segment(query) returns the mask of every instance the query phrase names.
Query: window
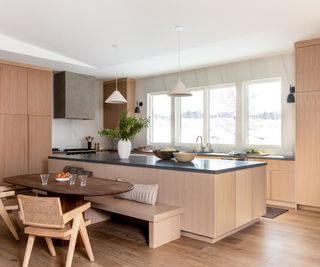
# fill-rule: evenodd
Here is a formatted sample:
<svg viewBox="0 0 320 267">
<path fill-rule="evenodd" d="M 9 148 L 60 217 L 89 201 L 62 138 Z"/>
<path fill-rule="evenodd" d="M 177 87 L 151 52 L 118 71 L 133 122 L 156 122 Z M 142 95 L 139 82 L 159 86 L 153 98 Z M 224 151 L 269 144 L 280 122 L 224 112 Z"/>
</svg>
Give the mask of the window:
<svg viewBox="0 0 320 267">
<path fill-rule="evenodd" d="M 151 121 L 151 126 L 149 129 L 149 137 L 150 143 L 171 143 L 171 98 L 165 93 L 161 94 L 149 94 L 149 113 Z"/>
<path fill-rule="evenodd" d="M 227 86 L 210 89 L 209 90 L 209 142 L 213 144 L 235 144 L 236 140 L 236 85 Z"/>
<path fill-rule="evenodd" d="M 247 126 L 246 124 L 247 132 L 247 144 L 254 145 L 270 145 L 277 146 L 281 145 L 281 79 L 274 79 L 270 80 L 267 80 L 255 82 L 249 82 L 245 83 L 245 87 L 247 100 Z"/>
<path fill-rule="evenodd" d="M 203 111 L 204 113 L 203 104 L 204 99 L 203 94 L 204 94 L 203 90 L 192 90 L 192 97 L 184 97 L 180 98 L 180 109 L 178 113 L 179 114 L 177 120 L 179 123 L 179 143 L 186 144 L 195 143 L 197 136 L 203 136 Z"/>
<path fill-rule="evenodd" d="M 281 78 L 268 79 L 251 81 L 244 81 L 241 87 L 241 83 L 233 83 L 209 86 L 200 88 L 192 88 L 192 96 L 186 97 L 171 98 L 165 93 L 153 93 L 148 95 L 149 103 L 148 109 L 151 122 L 149 129 L 149 145 L 163 144 L 182 147 L 179 149 L 195 149 L 197 136 L 202 136 L 203 144 L 211 143 L 216 151 L 244 150 L 248 148 L 254 147 L 269 151 L 281 151 L 286 145 L 287 141 L 282 139 L 282 136 L 287 136 L 290 130 L 284 128 L 282 121 L 282 117 L 288 117 L 288 107 L 283 110 L 282 95 L 282 82 Z"/>
</svg>

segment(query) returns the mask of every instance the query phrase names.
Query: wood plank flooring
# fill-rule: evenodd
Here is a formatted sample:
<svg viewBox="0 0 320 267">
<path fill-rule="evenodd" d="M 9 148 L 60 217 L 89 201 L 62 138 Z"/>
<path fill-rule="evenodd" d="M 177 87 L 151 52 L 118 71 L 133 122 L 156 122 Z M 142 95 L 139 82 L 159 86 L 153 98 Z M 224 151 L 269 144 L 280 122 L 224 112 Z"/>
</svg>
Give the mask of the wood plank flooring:
<svg viewBox="0 0 320 267">
<path fill-rule="evenodd" d="M 213 245 L 187 238 L 183 238 L 154 250 L 149 249 L 141 236 L 142 232 L 134 227 L 130 227 L 125 230 L 125 235 L 120 238 L 115 227 L 110 227 L 103 222 L 89 227 L 89 233 L 96 261 L 92 263 L 88 262 L 84 248 L 77 248 L 74 257 L 73 266 L 82 267 L 100 267 L 104 266 L 117 267 L 139 266 L 150 267 L 200 266 L 221 267 L 264 267 L 268 266 L 285 267 L 320 267 L 320 214 L 308 211 L 290 211 L 273 220 L 263 219 L 258 223 Z M 2 223 L 0 229 L 0 267 L 21 266 L 26 244 L 26 237 L 20 232 L 23 240 L 16 242 Z M 35 243 L 30 262 L 30 267 L 49 267 L 64 266 L 68 248 L 57 248 L 57 257 L 50 257 L 44 240 L 38 238 Z"/>
</svg>

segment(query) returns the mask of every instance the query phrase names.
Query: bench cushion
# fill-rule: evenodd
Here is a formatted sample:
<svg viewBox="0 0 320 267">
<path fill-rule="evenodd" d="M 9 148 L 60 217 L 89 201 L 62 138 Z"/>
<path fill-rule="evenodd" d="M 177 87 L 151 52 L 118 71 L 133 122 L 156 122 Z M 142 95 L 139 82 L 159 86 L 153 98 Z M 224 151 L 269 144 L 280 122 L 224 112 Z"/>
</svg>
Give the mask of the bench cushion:
<svg viewBox="0 0 320 267">
<path fill-rule="evenodd" d="M 151 222 L 155 222 L 175 216 L 183 213 L 183 208 L 157 203 L 154 205 L 148 205 L 128 200 L 115 198 L 111 196 L 97 196 L 93 197 L 86 197 L 85 200 L 92 202 L 92 207 L 127 216 Z"/>
</svg>

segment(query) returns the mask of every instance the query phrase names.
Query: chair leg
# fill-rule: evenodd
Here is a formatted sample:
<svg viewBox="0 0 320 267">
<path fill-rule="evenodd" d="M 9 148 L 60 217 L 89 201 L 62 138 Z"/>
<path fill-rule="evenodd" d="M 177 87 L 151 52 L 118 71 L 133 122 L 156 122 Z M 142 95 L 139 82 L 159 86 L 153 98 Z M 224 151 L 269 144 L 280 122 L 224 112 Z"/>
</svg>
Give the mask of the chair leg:
<svg viewBox="0 0 320 267">
<path fill-rule="evenodd" d="M 81 237 L 83 242 L 88 256 L 90 261 L 93 262 L 94 260 L 94 258 L 90 242 L 88 234 L 85 223 L 84 222 L 83 216 L 82 215 L 80 227 L 80 231 Z"/>
<path fill-rule="evenodd" d="M 45 240 L 48 248 L 51 255 L 52 256 L 56 256 L 56 254 L 54 246 L 51 238 L 47 237 L 45 237 Z"/>
<path fill-rule="evenodd" d="M 72 262 L 75 248 L 76 243 L 79 230 L 80 222 L 81 222 L 82 214 L 78 214 L 73 220 L 72 231 L 70 238 L 68 251 L 66 264 L 65 267 L 71 267 Z"/>
<path fill-rule="evenodd" d="M 24 256 L 23 267 L 27 267 L 29 263 L 30 258 L 33 246 L 35 240 L 35 236 L 29 235 L 27 244 L 25 254 Z"/>
<path fill-rule="evenodd" d="M 16 240 L 20 240 L 17 232 L 10 218 L 8 213 L 5 208 L 1 200 L 0 201 L 0 214 L 2 218 L 15 238 Z"/>
</svg>

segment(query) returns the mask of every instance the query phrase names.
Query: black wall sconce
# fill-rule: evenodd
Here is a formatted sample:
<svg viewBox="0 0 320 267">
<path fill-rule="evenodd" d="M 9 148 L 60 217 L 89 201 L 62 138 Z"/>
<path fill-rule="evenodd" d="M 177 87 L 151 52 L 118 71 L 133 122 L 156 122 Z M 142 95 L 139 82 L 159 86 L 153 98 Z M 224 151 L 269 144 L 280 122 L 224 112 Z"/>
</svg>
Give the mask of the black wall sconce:
<svg viewBox="0 0 320 267">
<path fill-rule="evenodd" d="M 295 87 L 290 85 L 290 92 L 287 98 L 287 103 L 295 103 L 295 94 L 294 96 L 295 92 Z"/>
<path fill-rule="evenodd" d="M 137 101 L 137 104 L 135 108 L 135 113 L 140 113 L 141 112 L 140 107 L 144 106 L 143 105 L 143 102 L 141 102 Z"/>
</svg>

